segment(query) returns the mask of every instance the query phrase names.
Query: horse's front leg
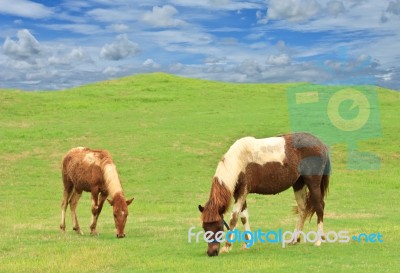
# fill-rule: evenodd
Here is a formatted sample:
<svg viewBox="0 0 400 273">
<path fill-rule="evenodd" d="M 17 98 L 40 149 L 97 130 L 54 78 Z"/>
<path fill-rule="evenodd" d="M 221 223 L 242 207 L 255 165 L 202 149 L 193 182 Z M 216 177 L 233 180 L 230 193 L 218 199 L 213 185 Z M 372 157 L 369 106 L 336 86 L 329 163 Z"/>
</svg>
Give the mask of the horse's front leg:
<svg viewBox="0 0 400 273">
<path fill-rule="evenodd" d="M 91 196 L 92 194 L 92 203 L 91 207 L 92 215 L 92 219 L 90 227 L 91 231 L 90 235 L 96 235 L 98 234 L 96 230 L 98 216 L 99 214 L 99 192 L 97 191 L 92 191 Z"/>
<path fill-rule="evenodd" d="M 235 203 L 233 208 L 229 225 L 230 230 L 234 230 L 236 227 L 240 212 L 242 211 L 243 206 L 245 202 L 245 196 L 240 197 Z M 232 248 L 232 243 L 231 243 L 234 239 L 234 235 L 232 234 L 230 234 L 229 239 L 230 242 L 226 241 L 224 246 L 221 248 L 220 253 L 229 252 Z"/>
<path fill-rule="evenodd" d="M 247 233 L 245 234 L 245 238 L 247 241 L 242 247 L 242 249 L 249 249 L 252 245 L 251 241 L 252 243 L 253 238 L 251 238 L 250 232 L 251 232 L 250 227 L 249 220 L 249 216 L 247 208 L 247 203 L 245 202 L 243 206 L 242 210 L 240 214 L 241 221 L 244 226 L 245 230 Z"/>
<path fill-rule="evenodd" d="M 97 211 L 96 215 L 92 215 L 91 232 L 92 235 L 98 235 L 97 230 L 96 232 L 97 221 L 100 214 L 102 210 L 103 206 L 104 203 L 107 197 L 107 194 L 99 194 L 98 197 L 98 202 Z M 93 208 L 92 211 L 93 213 Z"/>
</svg>

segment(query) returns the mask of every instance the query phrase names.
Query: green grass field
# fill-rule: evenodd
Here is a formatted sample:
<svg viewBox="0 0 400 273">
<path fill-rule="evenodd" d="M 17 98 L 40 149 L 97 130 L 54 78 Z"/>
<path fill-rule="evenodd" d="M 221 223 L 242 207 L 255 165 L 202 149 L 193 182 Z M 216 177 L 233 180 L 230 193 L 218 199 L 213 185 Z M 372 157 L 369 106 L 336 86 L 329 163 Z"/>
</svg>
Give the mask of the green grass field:
<svg viewBox="0 0 400 273">
<path fill-rule="evenodd" d="M 347 150 L 345 144 L 334 145 L 332 154 L 333 168 L 329 193 L 326 201 L 325 230 L 346 230 L 353 234 L 381 232 L 384 243 L 357 242 L 324 244 L 318 248 L 309 243 L 283 248 L 278 244 L 255 244 L 250 250 L 241 251 L 241 244 L 236 243 L 231 253 L 210 258 L 206 254 L 206 242 L 188 244 L 188 229 L 194 225 L 198 232 L 201 228 L 200 215 L 196 205 L 206 203 L 217 163 L 233 142 L 243 136 L 267 137 L 291 131 L 285 89 L 295 84 L 229 84 L 181 78 L 163 74 L 148 74 L 97 83 L 64 91 L 46 92 L 26 92 L 0 89 L 0 272 L 236 272 L 397 272 L 400 267 L 398 255 L 400 240 L 399 164 L 400 160 L 400 92 L 378 88 L 383 137 L 360 142 L 361 149 L 373 152 L 381 157 L 381 169 L 376 171 L 351 171 L 346 168 Z M 116 240 L 111 206 L 105 205 L 98 224 L 99 237 L 89 236 L 90 212 L 90 195 L 84 193 L 78 207 L 78 216 L 85 235 L 81 236 L 73 233 L 69 209 L 67 213 L 67 232 L 63 235 L 59 230 L 62 189 L 60 166 L 62 157 L 70 148 L 76 146 L 108 149 L 113 156 L 127 197 L 135 196 L 125 231 L 128 237 Z M 253 229 L 293 230 L 297 220 L 291 209 L 295 204 L 292 189 L 275 196 L 248 195 L 250 222 Z M 316 230 L 316 217 L 305 224 L 305 231 Z"/>
</svg>

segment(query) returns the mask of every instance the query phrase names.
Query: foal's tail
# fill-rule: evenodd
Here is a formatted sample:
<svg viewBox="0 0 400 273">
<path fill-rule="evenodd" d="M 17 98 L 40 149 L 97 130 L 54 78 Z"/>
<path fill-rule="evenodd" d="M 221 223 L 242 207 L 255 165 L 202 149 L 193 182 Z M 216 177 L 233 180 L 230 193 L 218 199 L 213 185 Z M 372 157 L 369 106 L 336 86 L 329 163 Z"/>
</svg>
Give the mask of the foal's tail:
<svg viewBox="0 0 400 273">
<path fill-rule="evenodd" d="M 324 171 L 322 175 L 320 187 L 321 195 L 322 200 L 321 200 L 323 208 L 324 208 L 325 204 L 324 200 L 329 190 L 329 183 L 331 170 L 331 166 L 328 149 L 326 147 L 325 151 L 327 160 L 326 163 L 324 167 Z M 307 193 L 306 204 L 305 212 L 306 214 L 306 218 L 309 217 L 311 221 L 311 219 L 314 213 L 315 213 L 315 209 L 313 205 L 311 196 L 309 192 Z"/>
</svg>

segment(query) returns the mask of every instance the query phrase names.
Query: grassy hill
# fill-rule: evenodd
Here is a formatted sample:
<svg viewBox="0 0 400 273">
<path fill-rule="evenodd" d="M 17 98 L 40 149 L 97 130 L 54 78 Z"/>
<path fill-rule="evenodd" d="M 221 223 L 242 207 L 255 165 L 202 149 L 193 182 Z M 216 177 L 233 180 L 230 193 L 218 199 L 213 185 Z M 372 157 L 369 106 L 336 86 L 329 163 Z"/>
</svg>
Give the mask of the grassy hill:
<svg viewBox="0 0 400 273">
<path fill-rule="evenodd" d="M 28 92 L 0 89 L 0 272 L 175 272 L 179 271 L 192 272 L 225 271 L 270 272 L 396 272 L 400 265 L 397 255 L 400 245 L 399 161 L 400 157 L 399 133 L 400 97 L 398 92 L 377 88 L 383 137 L 360 141 L 360 148 L 381 156 L 380 170 L 353 171 L 346 168 L 347 150 L 345 143 L 332 146 L 333 172 L 330 191 L 326 202 L 325 230 L 346 230 L 353 234 L 381 232 L 384 243 L 357 242 L 324 244 L 318 249 L 309 243 L 283 248 L 277 244 L 256 244 L 248 251 L 240 250 L 241 245 L 236 243 L 231 253 L 214 258 L 206 257 L 206 243 L 188 243 L 188 229 L 194 225 L 199 232 L 201 225 L 197 205 L 206 202 L 217 162 L 235 140 L 243 136 L 267 137 L 291 131 L 286 90 L 303 84 L 233 84 L 183 78 L 158 73 L 129 77 L 92 84 L 68 90 L 51 92 Z M 79 236 L 73 233 L 69 210 L 67 214 L 67 233 L 59 232 L 60 206 L 62 191 L 60 170 L 61 158 L 70 148 L 77 146 L 109 149 L 116 163 L 127 197 L 135 196 L 125 231 L 128 237 L 119 241 L 115 237 L 111 207 L 107 205 L 102 212 L 98 224 L 99 237 L 89 236 L 90 212 L 90 195 L 84 194 L 78 206 L 78 216 L 85 235 Z M 249 195 L 248 202 L 251 228 L 294 230 L 296 219 L 290 208 L 295 205 L 292 189 L 274 196 Z M 305 231 L 316 230 L 316 218 L 305 225 Z"/>
</svg>

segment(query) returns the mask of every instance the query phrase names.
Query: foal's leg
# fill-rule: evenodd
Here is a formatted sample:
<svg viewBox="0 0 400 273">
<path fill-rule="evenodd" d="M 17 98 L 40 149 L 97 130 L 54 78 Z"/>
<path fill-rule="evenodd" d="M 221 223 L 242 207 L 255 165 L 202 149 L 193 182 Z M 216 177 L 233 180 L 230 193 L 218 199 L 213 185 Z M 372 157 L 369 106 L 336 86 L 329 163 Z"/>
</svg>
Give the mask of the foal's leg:
<svg viewBox="0 0 400 273">
<path fill-rule="evenodd" d="M 107 197 L 107 195 L 99 194 L 98 193 L 96 197 L 92 192 L 92 220 L 90 228 L 91 228 L 91 233 L 92 235 L 96 235 L 98 234 L 96 230 L 97 222 L 99 216 L 102 210 L 103 205 Z"/>
<path fill-rule="evenodd" d="M 73 225 L 73 230 L 77 233 L 81 235 L 83 235 L 83 233 L 80 229 L 76 213 L 76 210 L 77 204 L 82 194 L 83 193 L 78 193 L 74 190 L 71 197 L 70 202 L 70 206 L 72 219 Z"/>
<path fill-rule="evenodd" d="M 293 238 L 293 240 L 290 244 L 295 244 L 300 242 L 301 231 L 302 231 L 306 217 L 306 201 L 307 195 L 306 188 L 307 188 L 303 183 L 303 187 L 300 189 L 294 188 L 294 193 L 297 205 L 298 219 L 296 226 L 297 236 Z"/>
<path fill-rule="evenodd" d="M 229 224 L 230 230 L 234 230 L 236 227 L 240 212 L 241 212 L 244 204 L 246 200 L 246 195 L 242 195 L 242 196 L 238 198 L 235 202 L 232 212 L 231 217 Z M 224 246 L 220 251 L 220 253 L 228 252 L 232 249 L 232 245 L 230 242 L 226 241 Z M 233 240 L 233 235 L 232 233 L 229 237 L 230 240 Z"/>
<path fill-rule="evenodd" d="M 92 197 L 91 208 L 92 215 L 92 219 L 90 227 L 91 231 L 90 235 L 97 235 L 96 227 L 97 223 L 98 207 L 99 192 L 97 191 L 91 193 Z"/>
<path fill-rule="evenodd" d="M 323 220 L 324 206 L 324 202 L 320 187 L 321 176 L 313 175 L 315 176 L 309 176 L 304 178 L 309 189 L 310 193 L 311 200 L 317 215 L 317 221 L 318 231 L 317 229 L 318 238 L 315 244 L 313 245 L 317 246 L 321 246 L 321 239 L 325 239 L 325 236 L 323 230 Z"/>
</svg>

